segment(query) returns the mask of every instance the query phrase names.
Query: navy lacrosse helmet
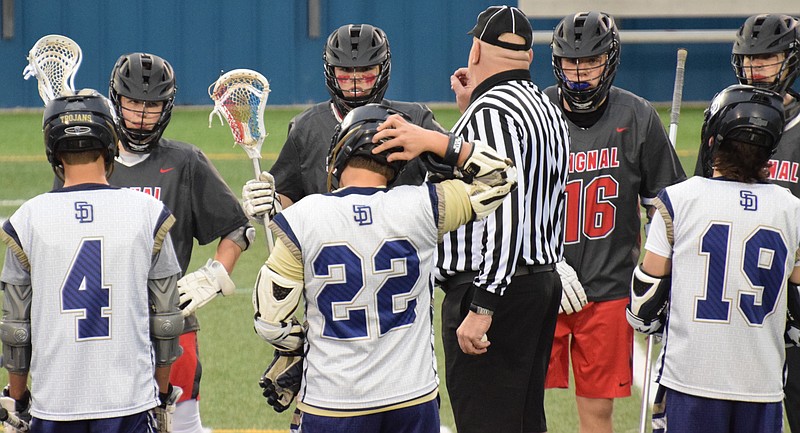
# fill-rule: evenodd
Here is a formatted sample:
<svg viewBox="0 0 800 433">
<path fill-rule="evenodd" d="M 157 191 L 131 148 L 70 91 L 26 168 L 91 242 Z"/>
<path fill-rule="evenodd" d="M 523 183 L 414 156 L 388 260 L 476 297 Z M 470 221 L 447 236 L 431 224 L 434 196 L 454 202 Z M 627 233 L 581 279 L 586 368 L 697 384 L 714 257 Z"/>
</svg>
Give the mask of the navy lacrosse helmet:
<svg viewBox="0 0 800 433">
<path fill-rule="evenodd" d="M 120 136 L 122 144 L 126 150 L 136 153 L 148 153 L 161 137 L 170 120 L 177 88 L 175 82 L 175 75 L 171 65 L 161 57 L 146 53 L 132 53 L 121 56 L 117 61 L 112 71 L 109 86 L 109 96 L 120 116 Z M 152 130 L 129 128 L 124 123 L 121 96 L 134 100 L 148 102 L 163 102 L 162 112 Z"/>
<path fill-rule="evenodd" d="M 347 162 L 352 156 L 360 156 L 365 157 L 392 168 L 394 172 L 393 178 L 387 180 L 389 185 L 393 182 L 406 166 L 407 160 L 388 162 L 387 155 L 397 151 L 403 151 L 399 146 L 374 155 L 371 151 L 380 144 L 373 143 L 372 138 L 377 132 L 377 127 L 387 119 L 390 115 L 399 114 L 408 119 L 406 114 L 382 104 L 371 103 L 352 109 L 336 128 L 328 154 L 328 186 L 330 191 L 339 188 L 339 180 Z"/>
<path fill-rule="evenodd" d="M 101 150 L 105 161 L 107 176 L 113 168 L 114 158 L 118 155 L 116 124 L 116 116 L 113 106 L 109 100 L 92 89 L 84 89 L 73 95 L 61 96 L 50 101 L 45 108 L 43 116 L 43 131 L 46 156 L 57 176 L 63 180 L 63 166 L 57 154 L 68 152 L 81 152 L 89 150 Z"/>
<path fill-rule="evenodd" d="M 776 150 L 784 128 L 784 119 L 783 98 L 776 92 L 747 85 L 736 84 L 728 87 L 717 94 L 705 112 L 705 118 L 701 135 L 701 156 L 703 163 L 703 176 L 710 177 L 713 172 L 714 153 L 721 147 L 730 141 L 736 141 L 768 149 L 771 156 Z"/>
</svg>

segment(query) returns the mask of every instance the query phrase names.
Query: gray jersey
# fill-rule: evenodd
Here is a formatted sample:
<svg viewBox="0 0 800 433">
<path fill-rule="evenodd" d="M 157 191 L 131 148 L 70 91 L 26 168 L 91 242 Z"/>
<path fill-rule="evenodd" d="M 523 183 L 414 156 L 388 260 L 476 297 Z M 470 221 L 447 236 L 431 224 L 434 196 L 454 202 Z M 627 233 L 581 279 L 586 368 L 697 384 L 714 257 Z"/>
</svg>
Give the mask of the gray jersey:
<svg viewBox="0 0 800 433">
<path fill-rule="evenodd" d="M 233 193 L 203 152 L 195 146 L 187 143 L 161 138 L 147 158 L 135 165 L 129 167 L 117 161 L 108 183 L 144 192 L 162 201 L 171 211 L 176 219 L 171 235 L 183 274 L 187 273 L 195 238 L 201 246 L 225 236 L 248 222 L 237 197 Z M 196 316 L 192 315 L 185 320 L 184 333 L 200 329 Z"/>
<path fill-rule="evenodd" d="M 32 354 L 30 370 L 33 400 L 31 413 L 38 418 L 56 421 L 117 417 L 143 412 L 158 405 L 157 388 L 154 378 L 155 362 L 150 340 L 149 307 L 147 281 L 177 275 L 180 270 L 167 233 L 174 219 L 164 205 L 151 197 L 134 191 L 93 184 L 66 188 L 38 196 L 23 204 L 4 225 L 2 235 L 9 248 L 1 279 L 10 284 L 31 284 L 32 298 L 30 314 Z"/>
<path fill-rule="evenodd" d="M 592 126 L 584 129 L 568 120 L 571 138 L 567 189 L 566 220 L 564 234 L 565 247 L 564 256 L 567 263 L 574 267 L 590 301 L 606 301 L 628 297 L 630 279 L 640 255 L 641 204 L 649 205 L 661 189 L 685 179 L 684 172 L 655 109 L 644 99 L 622 89 L 611 86 L 604 115 Z M 553 86 L 544 91 L 556 104 L 560 104 L 557 87 Z"/>
<path fill-rule="evenodd" d="M 293 118 L 289 125 L 287 139 L 277 159 L 269 171 L 275 178 L 277 192 L 296 202 L 308 195 L 328 192 L 327 183 L 327 157 L 335 130 L 340 121 L 334 113 L 331 101 L 326 101 L 315 105 Z M 426 106 L 415 103 L 383 100 L 382 103 L 408 115 L 413 123 L 428 129 L 443 131 L 434 118 L 432 113 Z M 405 169 L 394 183 L 396 185 L 419 185 L 424 181 L 426 173 L 424 166 L 417 158 L 407 164 Z"/>
</svg>

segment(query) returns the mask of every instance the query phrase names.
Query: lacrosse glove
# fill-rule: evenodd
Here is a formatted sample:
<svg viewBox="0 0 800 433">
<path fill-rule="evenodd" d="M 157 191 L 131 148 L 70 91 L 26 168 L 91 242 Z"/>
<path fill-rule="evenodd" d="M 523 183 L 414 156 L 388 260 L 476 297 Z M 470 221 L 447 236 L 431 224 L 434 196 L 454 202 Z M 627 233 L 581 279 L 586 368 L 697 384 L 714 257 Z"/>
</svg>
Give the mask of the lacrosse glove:
<svg viewBox="0 0 800 433">
<path fill-rule="evenodd" d="M 259 385 L 263 390 L 263 395 L 266 399 L 268 405 L 272 406 L 275 411 L 279 413 L 284 411 L 289 408 L 300 388 L 302 377 L 304 356 L 301 349 L 291 352 L 287 352 L 276 350 L 274 358 L 259 381 Z"/>
<path fill-rule="evenodd" d="M 28 432 L 31 419 L 30 411 L 31 401 L 31 393 L 26 389 L 22 399 L 16 400 L 9 395 L 9 389 L 8 385 L 2 391 L 2 397 L 0 397 L 0 406 L 8 412 L 8 418 L 3 423 L 5 433 L 23 433 Z"/>
<path fill-rule="evenodd" d="M 274 177 L 268 172 L 262 171 L 257 179 L 252 179 L 245 183 L 242 190 L 243 208 L 248 217 L 263 222 L 264 216 L 272 217 L 283 209 L 276 195 Z"/>
<path fill-rule="evenodd" d="M 173 386 L 170 382 L 167 394 L 159 392 L 159 398 L 160 404 L 153 409 L 157 425 L 157 433 L 172 433 L 172 425 L 173 417 L 177 403 L 183 392 L 181 387 Z"/>
<path fill-rule="evenodd" d="M 562 294 L 561 303 L 559 309 L 559 313 L 563 313 L 568 315 L 582 310 L 583 306 L 587 304 L 587 299 L 585 291 L 577 276 L 576 271 L 563 259 L 556 264 L 556 269 L 560 277 L 562 285 Z"/>
<path fill-rule="evenodd" d="M 178 281 L 177 286 L 179 293 L 179 305 L 182 311 L 183 316 L 187 317 L 209 302 L 219 294 L 226 296 L 234 293 L 235 289 L 235 284 L 231 279 L 223 265 L 219 262 L 210 258 L 205 265 L 194 272 L 186 275 Z"/>
</svg>

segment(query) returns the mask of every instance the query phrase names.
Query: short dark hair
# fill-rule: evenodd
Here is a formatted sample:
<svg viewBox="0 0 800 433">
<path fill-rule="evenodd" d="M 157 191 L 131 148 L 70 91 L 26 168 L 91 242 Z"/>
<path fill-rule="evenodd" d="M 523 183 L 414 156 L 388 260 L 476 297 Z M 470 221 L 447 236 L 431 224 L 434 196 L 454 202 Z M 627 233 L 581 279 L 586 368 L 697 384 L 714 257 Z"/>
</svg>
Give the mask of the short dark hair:
<svg viewBox="0 0 800 433">
<path fill-rule="evenodd" d="M 381 175 L 387 179 L 387 182 L 395 177 L 395 171 L 391 166 L 383 164 L 375 160 L 365 156 L 357 155 L 352 155 L 346 162 L 345 167 L 361 168 L 366 169 Z"/>
<path fill-rule="evenodd" d="M 63 164 L 75 165 L 93 163 L 103 156 L 103 152 L 97 148 L 79 152 L 58 152 L 56 156 Z"/>
<path fill-rule="evenodd" d="M 741 182 L 748 183 L 764 182 L 768 179 L 770 164 L 769 160 L 771 153 L 769 148 L 750 144 L 735 140 L 727 140 L 718 149 L 714 159 L 714 168 L 724 176 L 729 179 Z"/>
</svg>

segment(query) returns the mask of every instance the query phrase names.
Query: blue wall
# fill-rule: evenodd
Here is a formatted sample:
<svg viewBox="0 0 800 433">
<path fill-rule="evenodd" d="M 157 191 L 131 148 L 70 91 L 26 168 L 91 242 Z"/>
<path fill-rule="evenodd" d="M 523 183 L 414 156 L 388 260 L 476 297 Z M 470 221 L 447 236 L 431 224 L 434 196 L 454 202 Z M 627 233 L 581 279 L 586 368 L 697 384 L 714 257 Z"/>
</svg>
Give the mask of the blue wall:
<svg viewBox="0 0 800 433">
<path fill-rule="evenodd" d="M 15 0 L 15 38 L 0 41 L 0 107 L 41 107 L 35 82 L 22 81 L 27 52 L 41 36 L 54 33 L 70 36 L 82 47 L 84 59 L 75 81 L 77 88 L 90 87 L 105 93 L 111 68 L 119 55 L 134 51 L 152 52 L 168 59 L 176 70 L 179 89 L 176 103 L 210 105 L 206 89 L 222 72 L 241 67 L 261 71 L 271 81 L 270 105 L 311 103 L 326 99 L 321 56 L 326 36 L 341 24 L 367 22 L 383 28 L 389 36 L 393 55 L 392 78 L 387 97 L 415 101 L 454 101 L 449 85 L 449 74 L 466 61 L 471 39 L 466 33 L 472 26 L 478 13 L 496 1 L 468 0 L 453 2 L 438 0 L 375 1 L 369 0 L 321 0 L 320 38 L 309 38 L 307 0 L 136 0 L 118 1 L 96 0 Z M 621 68 L 615 84 L 655 101 L 669 101 L 672 94 L 676 44 L 641 45 L 627 44 L 623 47 Z M 734 80 L 730 65 L 730 44 L 689 44 L 684 100 L 709 100 L 715 92 Z M 621 29 L 672 28 L 737 28 L 743 19 L 714 20 L 648 20 L 631 18 L 617 21 Z M 543 87 L 554 83 L 550 61 L 550 50 L 548 44 L 535 44 L 532 70 L 535 83 Z M 551 30 L 558 20 L 533 19 L 534 30 Z"/>
</svg>

